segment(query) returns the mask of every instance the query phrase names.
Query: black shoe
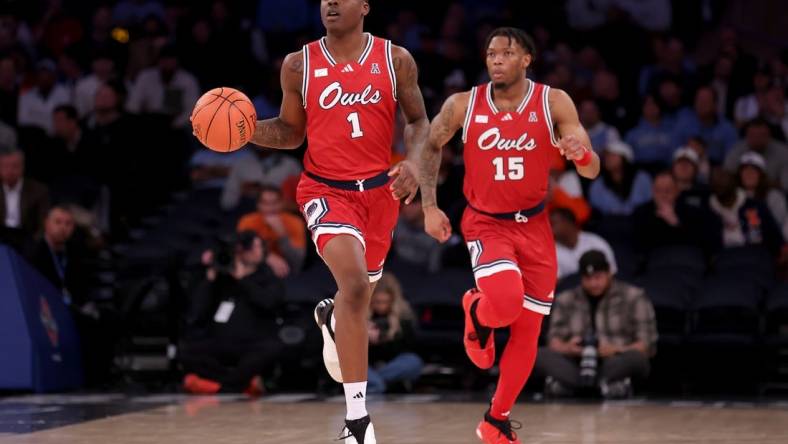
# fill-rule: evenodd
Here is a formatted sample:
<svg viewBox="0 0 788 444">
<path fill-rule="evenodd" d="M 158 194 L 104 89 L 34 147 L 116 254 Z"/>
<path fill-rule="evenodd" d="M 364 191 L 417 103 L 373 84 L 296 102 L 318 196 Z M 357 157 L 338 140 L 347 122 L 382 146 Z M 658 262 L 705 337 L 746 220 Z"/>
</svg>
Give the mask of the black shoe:
<svg viewBox="0 0 788 444">
<path fill-rule="evenodd" d="M 345 426 L 337 440 L 346 440 L 346 444 L 376 444 L 376 440 L 374 432 L 374 427 L 371 423 L 369 414 L 362 418 L 354 420 L 345 420 Z"/>
<path fill-rule="evenodd" d="M 633 392 L 631 380 L 630 378 L 623 378 L 625 379 L 614 381 L 602 381 L 600 384 L 600 390 L 602 395 L 605 399 L 618 400 L 628 399 L 633 397 Z"/>
<path fill-rule="evenodd" d="M 323 337 L 323 356 L 324 364 L 329 374 L 336 382 L 343 383 L 335 341 L 335 334 L 330 320 L 334 310 L 334 303 L 333 299 L 325 299 L 316 305 L 314 312 L 314 317 Z"/>
<path fill-rule="evenodd" d="M 506 420 L 500 420 L 493 418 L 489 410 L 484 414 L 484 419 L 478 426 L 476 432 L 478 437 L 484 442 L 500 442 L 500 437 L 504 437 L 511 443 L 520 443 L 514 430 L 522 428 L 522 424 L 516 421 Z"/>
</svg>

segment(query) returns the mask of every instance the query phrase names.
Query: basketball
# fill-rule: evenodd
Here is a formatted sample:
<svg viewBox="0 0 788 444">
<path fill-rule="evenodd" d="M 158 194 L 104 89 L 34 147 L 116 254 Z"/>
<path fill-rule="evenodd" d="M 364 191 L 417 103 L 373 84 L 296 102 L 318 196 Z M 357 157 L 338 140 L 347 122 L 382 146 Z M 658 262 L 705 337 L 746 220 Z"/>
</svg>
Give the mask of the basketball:
<svg viewBox="0 0 788 444">
<path fill-rule="evenodd" d="M 191 120 L 194 134 L 203 145 L 212 150 L 219 152 L 231 152 L 239 149 L 250 141 L 256 126 L 256 114 L 253 104 L 245 94 L 233 88 L 222 87 L 210 90 L 200 97 L 196 103 L 191 116 Z"/>
</svg>

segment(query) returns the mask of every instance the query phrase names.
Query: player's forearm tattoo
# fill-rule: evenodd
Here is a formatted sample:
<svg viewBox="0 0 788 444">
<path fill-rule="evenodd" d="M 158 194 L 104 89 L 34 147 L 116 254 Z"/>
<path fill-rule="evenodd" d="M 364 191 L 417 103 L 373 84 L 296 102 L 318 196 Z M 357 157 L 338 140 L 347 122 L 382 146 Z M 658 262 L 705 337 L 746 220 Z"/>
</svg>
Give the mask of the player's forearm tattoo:
<svg viewBox="0 0 788 444">
<path fill-rule="evenodd" d="M 300 145 L 300 138 L 292 128 L 281 120 L 278 116 L 274 118 L 258 121 L 251 142 L 264 147 L 280 149 L 284 149 L 291 148 L 295 145 Z"/>
<path fill-rule="evenodd" d="M 427 117 L 423 97 L 418 85 L 418 70 L 414 60 L 410 57 L 394 57 L 395 71 L 398 77 L 398 82 L 401 86 L 398 91 L 399 101 L 406 119 L 406 125 L 404 129 L 404 140 L 408 153 L 409 159 L 415 162 L 419 161 L 424 146 L 429 135 L 429 121 Z"/>
<path fill-rule="evenodd" d="M 436 193 L 438 176 L 442 157 L 441 152 L 444 143 L 452 137 L 453 133 L 449 127 L 448 122 L 452 121 L 454 117 L 454 112 L 453 108 L 449 103 L 449 106 L 445 106 L 432 124 L 428 138 L 424 148 L 421 154 L 420 171 L 420 175 L 422 203 L 423 207 L 437 206 L 437 198 Z"/>
</svg>

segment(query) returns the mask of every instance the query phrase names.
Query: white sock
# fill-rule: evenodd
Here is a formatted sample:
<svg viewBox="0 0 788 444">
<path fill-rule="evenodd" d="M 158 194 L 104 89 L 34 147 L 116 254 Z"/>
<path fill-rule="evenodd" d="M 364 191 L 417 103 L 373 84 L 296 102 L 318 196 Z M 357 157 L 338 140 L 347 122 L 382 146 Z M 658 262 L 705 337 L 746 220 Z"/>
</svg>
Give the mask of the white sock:
<svg viewBox="0 0 788 444">
<path fill-rule="evenodd" d="M 364 382 L 344 383 L 343 386 L 346 400 L 347 412 L 346 419 L 353 420 L 362 418 L 368 415 L 366 408 L 366 395 L 367 381 L 362 381 Z"/>
<path fill-rule="evenodd" d="M 329 315 L 329 320 L 331 328 L 332 331 L 336 332 L 336 322 L 334 314 L 334 313 L 333 309 Z"/>
</svg>

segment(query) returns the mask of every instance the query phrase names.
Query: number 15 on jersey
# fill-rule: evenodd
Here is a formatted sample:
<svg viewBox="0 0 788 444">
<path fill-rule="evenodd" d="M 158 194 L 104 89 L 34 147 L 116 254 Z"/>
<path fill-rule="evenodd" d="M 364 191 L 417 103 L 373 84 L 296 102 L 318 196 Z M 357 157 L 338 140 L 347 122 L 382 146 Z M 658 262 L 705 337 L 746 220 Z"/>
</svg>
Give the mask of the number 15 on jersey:
<svg viewBox="0 0 788 444">
<path fill-rule="evenodd" d="M 520 180 L 524 178 L 525 170 L 524 161 L 524 157 L 510 157 L 506 158 L 502 157 L 495 157 L 492 161 L 496 171 L 494 179 L 497 181 L 514 180 Z"/>
</svg>

